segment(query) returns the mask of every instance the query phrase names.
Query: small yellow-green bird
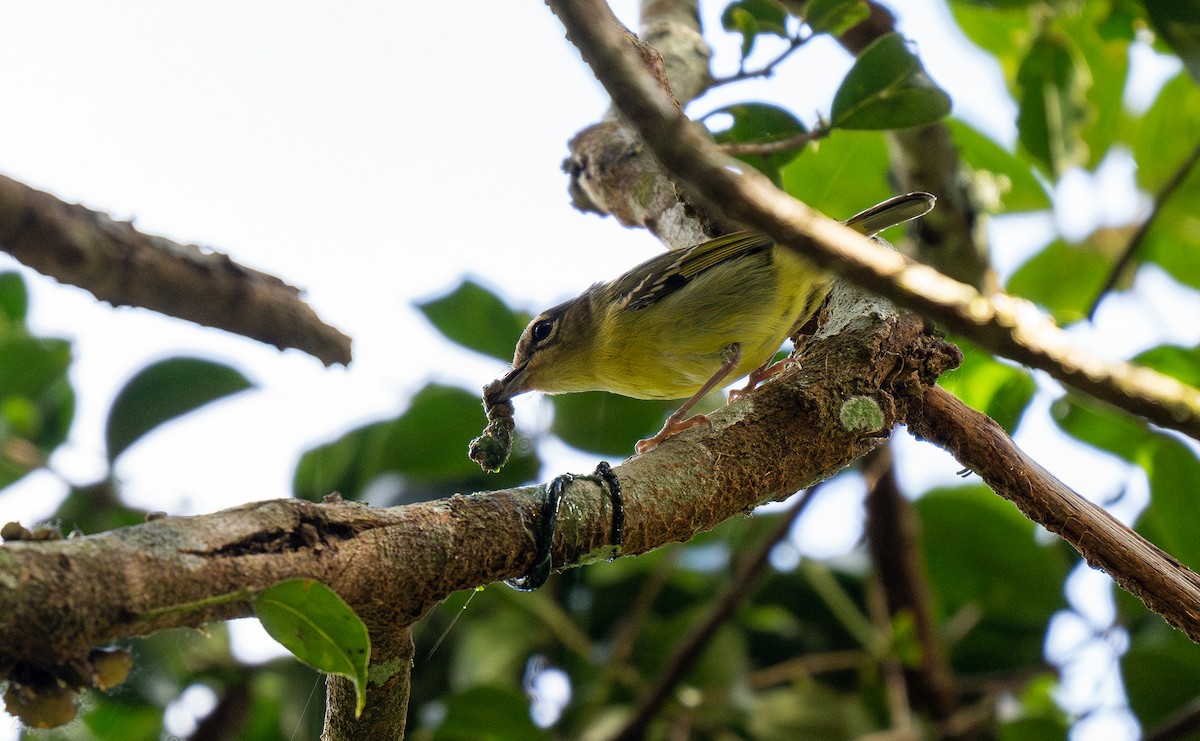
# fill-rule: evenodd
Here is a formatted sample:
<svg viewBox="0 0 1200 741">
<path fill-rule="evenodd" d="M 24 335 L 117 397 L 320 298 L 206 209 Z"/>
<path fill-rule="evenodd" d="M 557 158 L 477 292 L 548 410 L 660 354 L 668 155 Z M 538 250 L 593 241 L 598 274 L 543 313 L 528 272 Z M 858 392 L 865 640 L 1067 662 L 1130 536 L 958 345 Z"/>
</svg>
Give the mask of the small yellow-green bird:
<svg viewBox="0 0 1200 741">
<path fill-rule="evenodd" d="M 600 390 L 641 399 L 690 398 L 669 418 L 660 433 L 637 444 L 635 452 L 642 453 L 683 429 L 708 421 L 703 415 L 685 418 L 696 401 L 725 382 L 750 374 L 747 387 L 730 395 L 744 393 L 780 369 L 770 363 L 785 339 L 815 314 L 827 295 L 833 277 L 790 250 L 776 247 L 768 236 L 742 231 L 654 257 L 609 282 L 595 284 L 579 295 L 543 312 L 528 325 L 517 344 L 512 370 L 501 379 L 493 398 L 504 400 L 533 389 L 552 394 Z M 936 198 L 921 192 L 894 197 L 848 219 L 844 224 L 868 236 L 929 212 Z"/>
</svg>

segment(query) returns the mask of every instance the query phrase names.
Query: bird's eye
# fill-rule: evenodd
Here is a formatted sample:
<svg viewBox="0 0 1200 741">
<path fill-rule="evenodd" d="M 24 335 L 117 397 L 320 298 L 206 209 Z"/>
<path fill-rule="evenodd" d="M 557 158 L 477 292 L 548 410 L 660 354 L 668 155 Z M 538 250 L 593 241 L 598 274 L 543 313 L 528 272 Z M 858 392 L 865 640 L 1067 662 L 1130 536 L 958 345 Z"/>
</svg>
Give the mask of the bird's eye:
<svg viewBox="0 0 1200 741">
<path fill-rule="evenodd" d="M 545 319 L 535 322 L 531 329 L 531 337 L 536 345 L 544 342 L 549 339 L 553 332 L 557 319 Z"/>
</svg>

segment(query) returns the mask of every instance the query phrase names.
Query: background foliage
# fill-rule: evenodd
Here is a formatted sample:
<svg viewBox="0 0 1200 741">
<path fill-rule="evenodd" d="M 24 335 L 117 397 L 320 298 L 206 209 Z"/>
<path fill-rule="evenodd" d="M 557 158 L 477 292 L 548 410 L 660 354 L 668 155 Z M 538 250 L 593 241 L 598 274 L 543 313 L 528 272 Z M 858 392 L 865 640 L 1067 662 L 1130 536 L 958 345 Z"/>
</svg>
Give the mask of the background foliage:
<svg viewBox="0 0 1200 741">
<path fill-rule="evenodd" d="M 1181 293 L 1200 288 L 1200 179 L 1192 169 L 1200 141 L 1200 12 L 1176 0 L 952 1 L 949 5 L 961 30 L 1000 65 L 1016 105 L 1019 142 L 1012 152 L 958 119 L 946 122 L 974 184 L 997 216 L 1047 212 L 1066 180 L 1128 162 L 1146 206 L 1135 223 L 1100 223 L 1081 235 L 1061 229 L 1007 278 L 1005 289 L 1039 303 L 1063 325 L 1084 327 L 1118 259 L 1150 215 L 1129 266 L 1116 274 L 1118 294 L 1148 274 Z M 1111 616 L 1089 606 L 1069 588 L 1080 567 L 1076 553 L 1040 532 L 1009 505 L 968 479 L 959 486 L 907 492 L 920 519 L 920 546 L 938 625 L 972 738 L 1055 739 L 1105 723 L 1122 730 L 1125 711 L 1155 738 L 1200 738 L 1200 734 L 1153 732 L 1200 699 L 1200 649 L 1122 593 Z M 741 555 L 755 549 L 785 514 L 774 508 L 642 557 L 568 571 L 533 595 L 496 585 L 449 599 L 418 627 L 410 738 L 430 740 L 600 738 L 614 730 L 731 578 Z M 849 740 L 890 726 L 886 663 L 913 666 L 924 649 L 904 614 L 879 622 L 877 579 L 862 548 L 828 559 L 801 556 L 803 544 L 784 540 L 751 594 L 711 639 L 664 709 L 652 737 Z M 551 478 L 543 451 L 564 444 L 598 457 L 622 455 L 659 425 L 671 406 L 596 394 L 552 398 L 552 422 L 523 429 L 512 460 L 499 476 L 484 476 L 465 456 L 466 443 L 485 424 L 476 389 L 432 383 L 414 395 L 401 415 L 359 426 L 305 453 L 295 469 L 294 495 L 318 500 L 328 492 L 387 506 Z M 862 55 L 819 120 L 811 120 L 812 105 L 786 93 L 707 110 L 702 98 L 690 113 L 707 119 L 722 142 L 767 142 L 824 127 L 827 135 L 806 147 L 746 158 L 799 198 L 832 215 L 848 215 L 891 194 L 886 127 L 938 120 L 949 103 L 901 37 L 889 37 Z M 1145 506 L 1134 506 L 1136 529 L 1194 569 L 1200 569 L 1200 545 L 1191 516 L 1200 467 L 1195 445 L 964 345 L 967 360 L 943 385 L 1014 432 L 1047 413 L 1057 432 L 1129 464 L 1117 496 L 1144 496 Z M 161 739 L 167 706 L 198 686 L 210 688 L 219 703 L 211 718 L 235 719 L 237 738 L 317 737 L 321 712 L 312 672 L 287 659 L 246 667 L 231 657 L 220 625 L 209 635 L 168 633 L 137 641 L 134 679 L 110 693 L 91 695 L 78 723 L 37 738 Z M 30 332 L 22 278 L 0 274 L 0 487 L 45 468 L 71 424 L 74 398 L 70 343 Z M 145 367 L 111 403 L 106 432 L 109 462 L 167 421 L 252 385 L 239 370 L 208 360 L 179 357 Z M 415 307 L 453 344 L 506 362 L 534 306 L 515 306 L 467 279 L 457 289 Z M 807 27 L 771 0 L 738 0 L 722 14 L 748 69 L 809 33 L 841 32 L 863 15 L 861 3 L 814 0 L 806 6 Z M 93 483 L 74 487 L 53 520 L 64 531 L 94 532 L 137 522 L 145 515 L 122 502 L 122 484 L 110 472 Z M 1134 359 L 1189 383 L 1200 383 L 1200 347 L 1148 347 Z M 1159 89 L 1131 89 L 1131 66 L 1141 54 L 1175 60 L 1176 73 Z M 1073 671 L 1116 672 L 1125 691 L 1082 698 L 1061 688 Z M 815 496 L 854 497 L 863 484 L 853 469 Z M 1120 662 L 1113 667 L 1079 663 L 1097 645 Z M 1051 626 L 1071 637 L 1047 654 Z M 803 47 L 784 64 L 805 65 Z"/>
</svg>

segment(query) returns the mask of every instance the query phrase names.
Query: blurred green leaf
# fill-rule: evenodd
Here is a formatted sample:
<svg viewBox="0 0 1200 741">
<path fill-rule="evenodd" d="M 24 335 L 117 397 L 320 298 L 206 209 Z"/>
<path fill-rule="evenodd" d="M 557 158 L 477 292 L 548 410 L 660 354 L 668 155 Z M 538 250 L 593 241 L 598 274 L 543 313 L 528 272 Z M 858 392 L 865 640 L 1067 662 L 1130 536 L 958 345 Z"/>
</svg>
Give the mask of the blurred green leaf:
<svg viewBox="0 0 1200 741">
<path fill-rule="evenodd" d="M 721 19 L 723 28 L 727 31 L 742 34 L 741 55 L 743 60 L 750 56 L 754 48 L 756 39 L 759 34 L 768 34 L 786 38 L 788 36 L 786 28 L 786 14 L 779 4 L 770 0 L 736 0 L 725 7 Z"/>
<path fill-rule="evenodd" d="M 1113 454 L 1131 463 L 1137 464 L 1145 447 L 1153 443 L 1158 438 L 1138 419 L 1090 397 L 1072 393 L 1055 401 L 1051 407 L 1051 416 L 1061 429 L 1076 438 L 1095 447 Z"/>
<path fill-rule="evenodd" d="M 70 739 L 119 739 L 123 741 L 158 741 L 163 738 L 163 709 L 157 705 L 141 702 L 132 702 L 97 694 L 85 705 L 79 718 L 80 723 L 60 730 L 68 734 Z M 87 729 L 84 733 L 76 734 L 80 724 Z"/>
<path fill-rule="evenodd" d="M 447 706 L 445 719 L 432 735 L 433 741 L 535 741 L 546 738 L 546 732 L 536 726 L 530 717 L 528 700 L 524 695 L 513 690 L 492 686 L 475 686 L 453 697 Z"/>
<path fill-rule="evenodd" d="M 968 0 L 952 0 L 949 5 L 954 17 L 964 34 L 999 64 L 1006 80 L 1010 86 L 1014 83 L 1019 66 L 1032 34 L 1032 18 L 1025 6 L 1041 0 L 1002 2 L 972 2 Z"/>
<path fill-rule="evenodd" d="M 1016 80 L 1019 93 L 1018 132 L 1021 145 L 1055 178 L 1071 166 L 1083 163 L 1087 158 L 1086 147 L 1081 137 L 1081 129 L 1088 120 L 1089 110 L 1085 94 L 1091 85 L 1090 75 L 1073 38 L 1051 28 L 1045 28 L 1036 37 L 1021 63 Z"/>
<path fill-rule="evenodd" d="M 19 274 L 14 272 L 0 273 L 0 316 L 12 323 L 19 323 L 24 322 L 28 307 L 28 294 L 23 280 Z"/>
<path fill-rule="evenodd" d="M 905 128 L 939 121 L 951 111 L 950 97 L 928 77 L 919 59 L 899 34 L 889 33 L 872 42 L 859 56 L 835 93 L 831 113 L 831 126 L 835 128 L 880 130 Z"/>
<path fill-rule="evenodd" d="M 810 681 L 794 683 L 791 687 L 769 689 L 755 694 L 748 724 L 753 739 L 768 741 L 847 741 L 866 737 L 875 729 L 873 714 L 864 695 L 837 692 L 827 687 Z"/>
<path fill-rule="evenodd" d="M 350 607 L 330 588 L 316 580 L 297 578 L 279 582 L 258 595 L 254 602 L 255 612 L 266 631 L 301 661 L 324 673 L 343 676 L 355 684 L 357 698 L 356 715 L 360 715 L 365 707 L 367 674 L 371 651 L 371 646 L 366 626 Z"/>
<path fill-rule="evenodd" d="M 1085 3 L 1077 13 L 1062 13 L 1055 20 L 1055 25 L 1072 42 L 1087 71 L 1086 102 L 1086 113 L 1080 133 L 1085 155 L 1081 162 L 1088 169 L 1096 168 L 1108 154 L 1122 129 L 1122 124 L 1126 114 L 1123 101 L 1129 70 L 1129 36 L 1101 36 L 1100 28 L 1107 3 Z"/>
<path fill-rule="evenodd" d="M 726 114 L 732 117 L 733 124 L 728 128 L 713 134 L 718 143 L 768 143 L 782 140 L 805 133 L 807 129 L 790 111 L 776 106 L 759 103 L 741 103 L 717 109 L 711 115 Z M 750 164 L 778 184 L 781 180 L 780 168 L 795 159 L 804 147 L 796 146 L 782 151 L 764 155 L 757 154 L 739 155 L 740 159 Z"/>
<path fill-rule="evenodd" d="M 1138 164 L 1136 177 L 1139 187 L 1151 194 L 1158 194 L 1189 156 L 1200 140 L 1200 87 L 1188 74 L 1181 72 L 1166 83 L 1155 100 L 1140 119 L 1132 145 L 1134 158 Z"/>
<path fill-rule="evenodd" d="M 922 546 L 930 580 L 943 620 L 965 612 L 974 616 L 974 626 L 950 647 L 952 661 L 957 671 L 970 674 L 1028 670 L 1043 665 L 1042 649 L 1048 616 L 1067 607 L 1061 586 L 1072 564 L 1063 549 L 1036 543 L 1035 526 L 1013 506 L 982 485 L 932 490 L 915 502 L 921 521 Z"/>
<path fill-rule="evenodd" d="M 206 359 L 179 357 L 153 363 L 139 372 L 123 386 L 110 408 L 106 428 L 107 459 L 111 462 L 142 437 L 156 427 L 219 399 L 252 387 L 248 379 L 232 367 Z"/>
<path fill-rule="evenodd" d="M 1172 345 L 1160 345 L 1140 353 L 1132 359 L 1135 363 L 1146 366 L 1194 387 L 1200 388 L 1200 346 L 1189 348 Z"/>
<path fill-rule="evenodd" d="M 958 119 L 950 119 L 945 122 L 950 129 L 955 143 L 959 149 L 964 163 L 974 171 L 976 177 L 989 177 L 999 197 L 1005 212 L 1014 212 L 1048 210 L 1051 206 L 1049 196 L 1041 180 L 1035 176 L 1028 162 L 1017 157 L 983 134 Z"/>
<path fill-rule="evenodd" d="M 1200 463 L 1193 452 L 1180 442 L 1164 437 L 1145 452 L 1143 463 L 1150 483 L 1150 502 L 1139 518 L 1137 527 L 1141 531 L 1145 525 L 1153 529 L 1156 544 L 1193 570 L 1200 570 L 1200 540 L 1196 536 L 1195 518 L 1196 502 L 1195 482 L 1200 481 Z"/>
<path fill-rule="evenodd" d="M 1154 224 L 1146 234 L 1141 244 L 1139 255 L 1142 261 L 1155 263 L 1181 284 L 1200 290 L 1200 260 L 1196 260 L 1200 252 L 1200 215 L 1194 205 L 1200 201 L 1200 168 L 1193 168 L 1173 195 L 1161 206 Z"/>
<path fill-rule="evenodd" d="M 1079 245 L 1069 245 L 1061 240 L 1057 240 L 1033 256 L 1012 275 L 1007 284 L 1007 292 L 1024 297 L 1039 304 L 1052 314 L 1058 323 L 1066 325 L 1086 318 L 1090 305 L 1110 272 L 1112 261 L 1098 252 L 1093 242 L 1089 241 Z"/>
<path fill-rule="evenodd" d="M 870 10 L 865 0 L 811 0 L 804 11 L 804 19 L 814 34 L 827 33 L 835 36 L 839 36 L 868 17 Z"/>
<path fill-rule="evenodd" d="M 537 472 L 538 462 L 533 449 L 523 437 L 517 435 L 512 456 L 499 474 L 485 474 L 467 456 L 468 442 L 480 433 L 486 423 L 480 398 L 460 388 L 431 384 L 414 394 L 407 410 L 397 418 L 368 424 L 346 433 L 338 439 L 316 447 L 303 454 L 293 478 L 295 495 L 316 501 L 335 490 L 349 499 L 360 499 L 368 485 L 389 474 L 396 476 L 408 501 L 448 495 L 458 489 L 476 486 L 489 488 L 508 486 L 531 480 Z"/>
<path fill-rule="evenodd" d="M 63 340 L 31 337 L 22 323 L 0 323 L 0 448 L 5 454 L 0 456 L 0 488 L 15 482 L 34 469 L 42 466 L 56 447 L 66 439 L 74 411 L 74 393 L 67 374 L 71 359 L 71 345 Z"/>
<path fill-rule="evenodd" d="M 831 136 L 814 144 L 806 152 L 781 170 L 785 191 L 832 218 L 845 219 L 894 194 L 887 179 L 888 165 L 887 146 L 880 132 L 835 131 Z"/>
<path fill-rule="evenodd" d="M 1036 385 L 1030 373 L 1024 368 L 1000 362 L 989 354 L 962 341 L 956 340 L 963 352 L 964 359 L 960 367 L 944 374 L 939 379 L 940 384 L 971 407 L 986 414 L 998 423 L 1010 434 L 1014 432 L 1036 389 Z"/>
<path fill-rule="evenodd" d="M 1148 613 L 1142 605 L 1131 598 L 1123 601 L 1127 605 L 1135 604 L 1137 612 L 1146 617 L 1132 625 L 1129 648 L 1120 659 L 1123 683 L 1130 707 L 1144 729 L 1151 730 L 1171 716 L 1189 706 L 1200 693 L 1200 648 L 1181 632 L 1167 625 L 1158 616 Z M 1194 734 L 1176 737 L 1190 740 L 1195 738 Z M 1124 620 L 1129 624 L 1128 606 Z"/>
<path fill-rule="evenodd" d="M 573 447 L 606 455 L 628 456 L 632 454 L 634 443 L 658 431 L 668 413 L 679 406 L 683 401 L 663 401 L 639 400 L 601 392 L 580 393 L 557 395 L 549 397 L 554 406 L 554 415 L 551 431 L 565 442 Z"/>
<path fill-rule="evenodd" d="M 472 280 L 465 280 L 449 294 L 415 305 L 437 329 L 450 340 L 464 347 L 498 359 L 506 363 L 511 361 L 518 339 L 531 318 L 528 314 L 512 310 L 495 294 Z"/>
<path fill-rule="evenodd" d="M 1142 0 L 1155 31 L 1161 35 L 1180 58 L 1193 78 L 1200 81 L 1200 5 L 1184 0 Z"/>
</svg>

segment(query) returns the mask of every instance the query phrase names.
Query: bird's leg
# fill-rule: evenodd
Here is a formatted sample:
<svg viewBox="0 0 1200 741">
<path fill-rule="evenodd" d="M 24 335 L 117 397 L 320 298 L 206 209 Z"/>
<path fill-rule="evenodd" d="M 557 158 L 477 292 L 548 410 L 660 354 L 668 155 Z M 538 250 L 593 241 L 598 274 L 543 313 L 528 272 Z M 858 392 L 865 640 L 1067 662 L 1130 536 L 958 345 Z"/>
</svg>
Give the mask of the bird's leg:
<svg viewBox="0 0 1200 741">
<path fill-rule="evenodd" d="M 716 387 L 739 365 L 742 355 L 741 345 L 737 343 L 732 343 L 723 350 L 725 361 L 715 374 L 690 398 L 675 412 L 667 419 L 661 431 L 653 436 L 638 442 L 635 446 L 636 453 L 642 454 L 651 450 L 664 440 L 684 430 L 700 424 L 711 424 L 706 416 L 701 414 L 685 419 L 689 411 L 703 396 Z"/>
<path fill-rule="evenodd" d="M 740 389 L 731 389 L 727 399 L 731 403 L 754 390 L 762 382 L 798 363 L 794 357 L 789 356 L 777 362 L 773 362 L 773 357 L 768 359 L 764 364 L 749 374 L 746 386 Z"/>
</svg>

